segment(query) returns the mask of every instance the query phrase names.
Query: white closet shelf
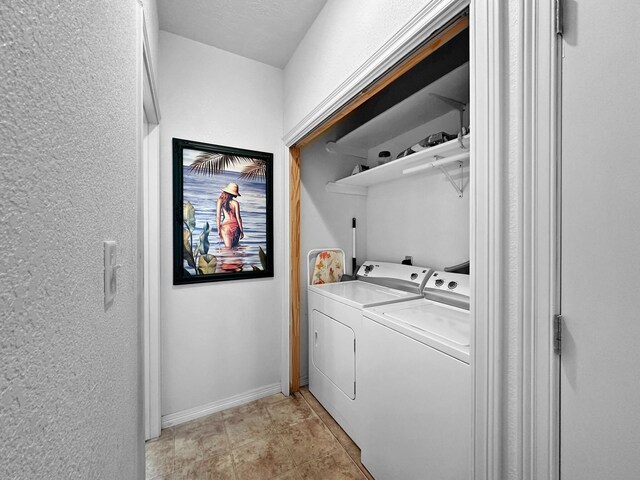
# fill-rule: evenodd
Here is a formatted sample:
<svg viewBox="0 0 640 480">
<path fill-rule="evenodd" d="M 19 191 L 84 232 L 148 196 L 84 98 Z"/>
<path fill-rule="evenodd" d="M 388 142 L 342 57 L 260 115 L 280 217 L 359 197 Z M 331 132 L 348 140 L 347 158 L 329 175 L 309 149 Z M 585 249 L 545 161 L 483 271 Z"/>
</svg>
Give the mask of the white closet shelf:
<svg viewBox="0 0 640 480">
<path fill-rule="evenodd" d="M 367 196 L 367 187 L 401 178 L 405 175 L 416 174 L 432 168 L 441 168 L 448 163 L 461 162 L 468 158 L 471 139 L 469 134 L 461 138 L 464 148 L 460 145 L 460 141 L 456 139 L 422 150 L 408 156 L 400 158 L 351 176 L 326 184 L 326 191 L 335 193 Z"/>
</svg>

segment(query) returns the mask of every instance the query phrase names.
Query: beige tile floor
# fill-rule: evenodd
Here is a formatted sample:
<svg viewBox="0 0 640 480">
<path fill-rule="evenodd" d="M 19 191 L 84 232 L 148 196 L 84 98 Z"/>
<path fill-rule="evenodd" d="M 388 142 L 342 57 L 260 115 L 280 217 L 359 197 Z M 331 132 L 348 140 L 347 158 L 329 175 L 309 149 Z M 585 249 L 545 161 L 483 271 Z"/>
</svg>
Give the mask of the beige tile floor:
<svg viewBox="0 0 640 480">
<path fill-rule="evenodd" d="M 179 480 L 186 479 L 209 480 L 331 480 L 372 479 L 360 461 L 360 450 L 307 389 L 303 388 L 301 392 L 289 397 L 279 394 L 268 397 L 174 427 L 162 430 L 160 438 L 146 442 L 146 480 Z"/>
</svg>

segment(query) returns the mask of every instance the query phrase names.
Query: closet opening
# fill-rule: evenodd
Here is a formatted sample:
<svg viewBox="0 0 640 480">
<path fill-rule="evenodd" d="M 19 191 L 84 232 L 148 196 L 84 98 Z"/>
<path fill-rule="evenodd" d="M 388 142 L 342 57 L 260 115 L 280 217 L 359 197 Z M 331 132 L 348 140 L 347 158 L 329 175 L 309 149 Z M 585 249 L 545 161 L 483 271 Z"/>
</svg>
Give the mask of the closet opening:
<svg viewBox="0 0 640 480">
<path fill-rule="evenodd" d="M 309 390 L 361 450 L 362 462 L 376 478 L 416 478 L 426 471 L 436 478 L 468 478 L 471 461 L 471 287 L 470 276 L 471 230 L 469 189 L 472 131 L 470 127 L 470 76 L 469 22 L 466 10 L 434 34 L 421 46 L 291 148 L 290 197 L 291 245 L 291 392 L 308 383 Z M 447 430 L 446 440 L 439 434 Z"/>
<path fill-rule="evenodd" d="M 306 304 L 307 274 L 306 256 L 309 245 L 304 242 L 305 235 L 311 234 L 305 226 L 322 218 L 318 212 L 307 211 L 302 203 L 331 205 L 330 210 L 342 212 L 343 219 L 328 222 L 335 225 L 320 231 L 331 232 L 327 241 L 352 246 L 352 213 L 357 215 L 357 260 L 360 265 L 368 251 L 365 240 L 367 228 L 367 192 L 383 184 L 413 177 L 438 177 L 440 188 L 444 181 L 453 197 L 445 201 L 455 207 L 457 198 L 466 205 L 466 218 L 456 220 L 458 225 L 464 225 L 464 233 L 439 242 L 452 242 L 469 257 L 468 199 L 469 165 L 468 153 L 471 139 L 469 93 L 469 18 L 466 10 L 459 13 L 412 52 L 386 72 L 289 149 L 290 163 L 290 392 L 296 392 L 307 378 L 304 372 L 307 368 Z M 429 148 L 397 158 L 395 157 L 434 134 Z M 440 267 L 463 262 L 464 255 L 452 254 L 435 263 Z M 421 257 L 408 251 L 391 258 L 391 252 L 384 255 L 398 262 L 406 256 L 412 256 L 416 265 Z M 356 175 L 350 174 L 362 164 L 370 169 Z M 303 176 L 314 176 L 316 181 L 306 185 Z M 411 198 L 412 205 L 423 204 L 423 199 Z M 349 251 L 346 264 L 349 271 L 351 262 Z M 344 205 L 351 205 L 355 209 L 351 214 Z M 389 152 L 389 157 L 379 157 L 381 152 Z M 436 137 L 443 132 L 451 136 Z"/>
<path fill-rule="evenodd" d="M 377 478 L 417 478 L 426 470 L 436 478 L 468 478 L 471 461 L 471 394 L 470 235 L 469 167 L 472 136 L 470 125 L 470 60 L 468 16 L 465 11 L 429 38 L 424 45 L 363 91 L 291 149 L 291 376 L 291 391 L 296 392 L 303 383 L 361 450 L 362 463 Z M 449 431 L 446 440 L 439 436 L 441 431 Z"/>
</svg>

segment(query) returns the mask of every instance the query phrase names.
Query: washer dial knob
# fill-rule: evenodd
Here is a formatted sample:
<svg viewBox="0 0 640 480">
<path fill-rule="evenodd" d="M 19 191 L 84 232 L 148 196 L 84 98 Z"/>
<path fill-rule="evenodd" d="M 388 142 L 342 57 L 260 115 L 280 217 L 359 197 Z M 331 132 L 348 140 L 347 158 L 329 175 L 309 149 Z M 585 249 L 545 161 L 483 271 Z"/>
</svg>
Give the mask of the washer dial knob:
<svg viewBox="0 0 640 480">
<path fill-rule="evenodd" d="M 451 290 L 455 289 L 457 286 L 458 285 L 457 282 L 453 281 L 451 281 L 450 283 L 449 281 L 448 288 Z"/>
</svg>

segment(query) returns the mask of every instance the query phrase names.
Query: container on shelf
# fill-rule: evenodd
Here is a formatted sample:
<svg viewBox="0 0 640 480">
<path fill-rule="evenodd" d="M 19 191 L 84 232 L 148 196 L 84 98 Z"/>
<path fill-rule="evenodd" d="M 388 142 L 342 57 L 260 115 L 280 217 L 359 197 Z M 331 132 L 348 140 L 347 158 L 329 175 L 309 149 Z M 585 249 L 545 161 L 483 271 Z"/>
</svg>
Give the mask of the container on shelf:
<svg viewBox="0 0 640 480">
<path fill-rule="evenodd" d="M 378 165 L 382 165 L 390 161 L 391 159 L 391 153 L 388 151 L 380 151 L 378 155 Z"/>
</svg>

